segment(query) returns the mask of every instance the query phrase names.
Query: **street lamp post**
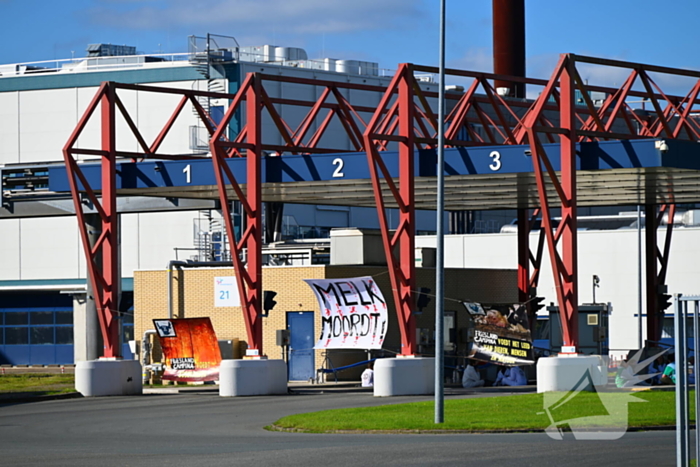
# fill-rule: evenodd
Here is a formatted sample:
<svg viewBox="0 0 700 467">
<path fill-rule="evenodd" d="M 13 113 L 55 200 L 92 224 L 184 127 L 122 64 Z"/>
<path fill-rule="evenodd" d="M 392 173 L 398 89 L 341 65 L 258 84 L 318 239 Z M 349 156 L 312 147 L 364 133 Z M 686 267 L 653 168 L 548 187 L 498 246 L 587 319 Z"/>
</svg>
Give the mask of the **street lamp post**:
<svg viewBox="0 0 700 467">
<path fill-rule="evenodd" d="M 444 152 L 445 82 L 445 0 L 441 0 L 440 7 L 439 68 L 439 79 L 437 153 L 437 206 L 436 221 L 437 225 L 436 240 L 436 308 L 435 367 L 435 424 L 444 423 L 444 276 L 444 224 L 443 220 L 444 214 Z"/>
</svg>

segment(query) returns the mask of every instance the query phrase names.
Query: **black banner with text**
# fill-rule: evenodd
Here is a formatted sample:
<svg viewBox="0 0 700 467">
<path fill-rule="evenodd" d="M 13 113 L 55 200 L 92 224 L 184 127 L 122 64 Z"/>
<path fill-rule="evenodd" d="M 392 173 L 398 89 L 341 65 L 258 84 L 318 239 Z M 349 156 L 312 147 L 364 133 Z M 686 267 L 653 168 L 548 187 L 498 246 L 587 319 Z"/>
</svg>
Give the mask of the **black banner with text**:
<svg viewBox="0 0 700 467">
<path fill-rule="evenodd" d="M 474 327 L 470 333 L 471 348 L 469 357 L 482 361 L 504 366 L 527 365 L 534 363 L 534 355 L 531 335 L 525 312 L 525 307 L 520 305 L 508 306 L 496 306 L 489 308 L 476 304 L 471 304 L 480 307 L 483 311 L 474 317 Z"/>
</svg>

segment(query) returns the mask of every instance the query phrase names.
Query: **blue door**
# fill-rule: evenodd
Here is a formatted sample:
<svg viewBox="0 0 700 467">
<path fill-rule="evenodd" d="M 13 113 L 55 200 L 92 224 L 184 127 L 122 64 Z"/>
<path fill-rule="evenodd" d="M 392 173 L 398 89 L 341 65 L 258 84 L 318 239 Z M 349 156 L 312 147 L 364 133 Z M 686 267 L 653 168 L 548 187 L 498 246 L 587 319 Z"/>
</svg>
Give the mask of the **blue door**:
<svg viewBox="0 0 700 467">
<path fill-rule="evenodd" d="M 290 340 L 288 364 L 288 373 L 290 381 L 305 381 L 315 376 L 314 359 L 314 312 L 287 312 L 287 326 L 290 333 Z"/>
</svg>

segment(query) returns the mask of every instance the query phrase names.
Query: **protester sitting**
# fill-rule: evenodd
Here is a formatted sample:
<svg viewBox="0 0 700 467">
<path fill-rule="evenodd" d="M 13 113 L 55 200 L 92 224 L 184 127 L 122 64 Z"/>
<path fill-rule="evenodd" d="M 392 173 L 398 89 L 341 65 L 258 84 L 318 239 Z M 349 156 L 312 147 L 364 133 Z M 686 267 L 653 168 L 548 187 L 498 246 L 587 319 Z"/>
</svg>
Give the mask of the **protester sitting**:
<svg viewBox="0 0 700 467">
<path fill-rule="evenodd" d="M 657 385 L 661 384 L 661 378 L 666 366 L 663 355 L 659 355 L 655 360 L 655 361 L 650 364 L 648 370 L 648 374 L 657 374 L 653 378 L 649 380 L 653 385 Z"/>
<path fill-rule="evenodd" d="M 505 371 L 502 370 L 498 372 L 497 378 L 493 386 L 519 386 L 527 384 L 527 379 L 523 370 L 517 366 L 507 368 Z"/>
<path fill-rule="evenodd" d="M 462 384 L 463 388 L 478 387 L 484 386 L 484 381 L 474 366 L 468 362 L 464 370 L 462 378 Z"/>
<path fill-rule="evenodd" d="M 361 386 L 364 387 L 373 387 L 373 373 L 372 364 L 370 363 L 361 375 Z"/>
<path fill-rule="evenodd" d="M 673 353 L 667 357 L 667 363 L 661 378 L 661 385 L 676 385 L 676 368 L 675 359 Z"/>
<path fill-rule="evenodd" d="M 633 369 L 629 364 L 626 359 L 621 361 L 616 374 L 615 379 L 615 383 L 618 388 L 627 388 L 632 387 L 640 383 L 640 379 L 636 376 Z"/>
</svg>

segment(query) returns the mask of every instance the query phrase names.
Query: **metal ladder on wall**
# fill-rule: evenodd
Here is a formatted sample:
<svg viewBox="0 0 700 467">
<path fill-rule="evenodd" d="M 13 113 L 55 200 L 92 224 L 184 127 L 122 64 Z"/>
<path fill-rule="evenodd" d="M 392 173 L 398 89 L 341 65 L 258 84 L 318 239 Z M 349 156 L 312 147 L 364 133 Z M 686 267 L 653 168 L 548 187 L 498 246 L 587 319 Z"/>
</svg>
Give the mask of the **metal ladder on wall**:
<svg viewBox="0 0 700 467">
<path fill-rule="evenodd" d="M 218 93 L 227 93 L 226 83 L 224 73 L 216 71 L 216 63 L 229 60 L 229 55 L 222 53 L 229 50 L 219 46 L 216 38 L 233 42 L 236 54 L 231 53 L 230 59 L 237 57 L 238 44 L 235 38 L 227 36 L 218 36 L 207 34 L 206 38 L 194 36 L 189 36 L 189 61 L 202 77 L 207 80 L 207 92 Z M 204 127 L 200 125 L 190 127 L 190 149 L 197 151 L 208 151 L 208 135 Z M 197 100 L 207 114 L 211 115 L 212 101 L 210 97 L 197 96 Z M 199 119 L 196 109 L 192 107 L 193 114 Z M 199 85 L 195 82 L 192 87 Z"/>
</svg>

